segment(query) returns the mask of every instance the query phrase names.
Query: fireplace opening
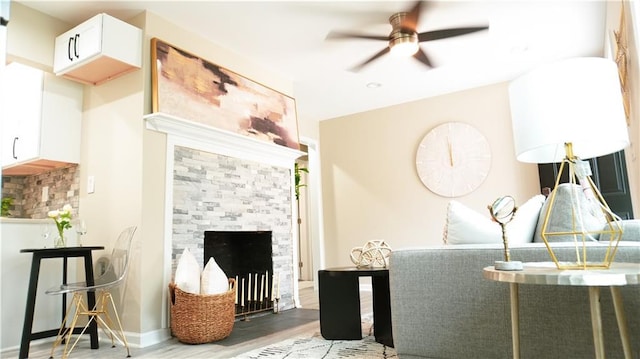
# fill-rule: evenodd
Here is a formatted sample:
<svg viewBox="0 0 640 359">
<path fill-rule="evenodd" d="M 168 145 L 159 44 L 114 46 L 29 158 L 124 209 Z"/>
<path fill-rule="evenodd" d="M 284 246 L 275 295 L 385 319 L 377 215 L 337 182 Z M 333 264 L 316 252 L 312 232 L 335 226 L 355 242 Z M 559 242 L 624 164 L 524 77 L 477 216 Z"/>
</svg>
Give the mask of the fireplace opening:
<svg viewBox="0 0 640 359">
<path fill-rule="evenodd" d="M 243 316 L 259 312 L 274 310 L 274 302 L 279 301 L 279 279 L 278 274 L 273 272 L 272 237 L 272 231 L 204 231 L 204 266 L 211 256 L 228 277 L 236 279 L 236 316 Z"/>
</svg>

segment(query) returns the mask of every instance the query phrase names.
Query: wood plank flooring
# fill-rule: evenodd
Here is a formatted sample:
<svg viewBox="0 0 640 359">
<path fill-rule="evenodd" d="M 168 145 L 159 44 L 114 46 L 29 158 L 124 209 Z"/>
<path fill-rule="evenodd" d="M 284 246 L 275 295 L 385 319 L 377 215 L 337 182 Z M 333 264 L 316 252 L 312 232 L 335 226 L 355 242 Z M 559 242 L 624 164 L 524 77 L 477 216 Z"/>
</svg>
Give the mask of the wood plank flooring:
<svg viewBox="0 0 640 359">
<path fill-rule="evenodd" d="M 228 358 L 274 343 L 298 336 L 307 337 L 320 332 L 318 293 L 311 282 L 300 282 L 300 300 L 302 307 L 282 312 L 276 315 L 270 314 L 252 318 L 248 321 L 237 321 L 230 336 L 224 340 L 218 342 L 196 345 L 183 344 L 174 338 L 156 345 L 144 348 L 131 348 L 132 358 L 164 359 L 173 358 Z M 126 350 L 119 344 L 114 348 L 110 347 L 109 343 L 101 341 L 101 348 L 97 350 L 90 350 L 89 345 L 89 339 L 82 339 L 69 357 L 80 359 L 97 359 L 126 358 Z M 30 358 L 49 358 L 52 340 L 37 341 L 31 344 L 30 353 Z M 363 285 L 361 289 L 361 312 L 363 316 L 372 313 L 372 297 L 370 287 Z M 1 358 L 18 358 L 18 349 L 0 353 Z M 54 356 L 56 359 L 62 355 L 59 347 Z"/>
</svg>

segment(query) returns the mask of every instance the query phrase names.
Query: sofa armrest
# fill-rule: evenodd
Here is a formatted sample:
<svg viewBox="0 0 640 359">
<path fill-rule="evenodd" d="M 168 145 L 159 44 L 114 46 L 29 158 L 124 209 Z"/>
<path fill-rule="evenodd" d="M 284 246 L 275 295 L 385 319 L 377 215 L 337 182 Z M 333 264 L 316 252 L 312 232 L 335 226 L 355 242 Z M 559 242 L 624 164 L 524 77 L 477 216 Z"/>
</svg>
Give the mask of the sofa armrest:
<svg viewBox="0 0 640 359">
<path fill-rule="evenodd" d="M 640 220 L 622 220 L 621 223 L 623 231 L 621 241 L 635 241 L 640 242 Z"/>
</svg>

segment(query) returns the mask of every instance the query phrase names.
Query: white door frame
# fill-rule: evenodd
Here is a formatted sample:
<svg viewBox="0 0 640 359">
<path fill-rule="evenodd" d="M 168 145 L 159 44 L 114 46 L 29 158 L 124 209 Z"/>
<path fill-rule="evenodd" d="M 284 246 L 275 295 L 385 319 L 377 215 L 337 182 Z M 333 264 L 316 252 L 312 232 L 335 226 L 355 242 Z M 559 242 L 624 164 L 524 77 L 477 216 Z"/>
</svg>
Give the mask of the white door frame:
<svg viewBox="0 0 640 359">
<path fill-rule="evenodd" d="M 318 271 L 325 267 L 324 237 L 322 194 L 319 144 L 316 140 L 305 137 L 301 137 L 300 142 L 308 147 L 308 166 L 309 172 L 307 175 L 308 183 L 306 188 L 307 194 L 307 200 L 308 226 L 310 246 L 312 254 L 312 263 L 314 284 L 314 288 L 317 289 L 317 279 Z"/>
</svg>

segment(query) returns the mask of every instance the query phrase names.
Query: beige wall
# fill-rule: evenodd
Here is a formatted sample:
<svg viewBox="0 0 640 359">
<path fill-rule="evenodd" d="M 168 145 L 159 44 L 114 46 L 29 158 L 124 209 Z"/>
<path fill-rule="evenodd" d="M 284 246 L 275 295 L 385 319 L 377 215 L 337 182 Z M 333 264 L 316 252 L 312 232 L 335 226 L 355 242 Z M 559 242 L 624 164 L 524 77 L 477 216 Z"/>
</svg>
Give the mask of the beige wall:
<svg viewBox="0 0 640 359">
<path fill-rule="evenodd" d="M 361 246 L 369 239 L 385 239 L 393 249 L 409 247 L 441 244 L 447 205 L 450 199 L 438 196 L 427 189 L 416 175 L 415 156 L 418 144 L 431 128 L 448 121 L 461 121 L 473 125 L 485 135 L 491 147 L 492 161 L 490 173 L 478 190 L 456 200 L 482 213 L 487 213 L 486 206 L 502 195 L 513 195 L 519 205 L 539 192 L 537 166 L 518 162 L 515 158 L 506 84 L 500 84 L 433 98 L 320 122 L 320 128 L 326 255 L 326 266 L 350 265 L 349 254 L 352 247 Z"/>
<path fill-rule="evenodd" d="M 47 71 L 53 71 L 54 40 L 56 35 L 64 32 L 71 28 L 69 25 L 42 13 L 34 11 L 30 8 L 15 2 L 11 2 L 11 16 L 8 28 L 7 37 L 7 61 L 17 61 Z"/>
<path fill-rule="evenodd" d="M 90 228 L 85 244 L 106 245 L 113 242 L 120 231 L 128 225 L 137 225 L 135 252 L 126 291 L 123 323 L 126 331 L 133 334 L 129 339 L 133 344 L 145 345 L 163 336 L 163 294 L 167 289 L 163 274 L 164 246 L 164 211 L 166 140 L 164 135 L 144 129 L 143 115 L 151 112 L 150 38 L 158 37 L 176 46 L 293 97 L 293 83 L 228 50 L 219 47 L 194 34 L 150 13 L 143 13 L 133 18 L 124 20 L 144 29 L 143 68 L 99 86 L 85 86 L 80 169 L 81 177 L 80 212 Z M 9 34 L 8 58 L 31 64 L 50 71 L 53 64 L 53 45 L 55 36 L 73 27 L 17 3 L 12 3 L 12 15 Z M 95 194 L 86 194 L 88 175 L 95 176 Z"/>
<path fill-rule="evenodd" d="M 137 249 L 145 244 L 144 231 L 141 224 L 142 165 L 143 161 L 142 142 L 143 89 L 142 71 L 135 71 L 129 74 L 99 86 L 84 86 L 80 174 L 80 190 L 79 213 L 87 223 L 88 234 L 84 242 L 88 245 L 106 245 L 106 251 L 93 253 L 96 259 L 110 252 L 109 245 L 114 242 L 121 230 L 130 225 L 138 225 Z M 74 26 L 60 21 L 17 3 L 13 2 L 8 36 L 10 43 L 7 50 L 9 59 L 31 64 L 51 72 L 53 65 L 54 37 Z M 137 332 L 141 329 L 139 310 L 132 303 L 140 302 L 140 289 L 138 266 L 133 265 L 132 278 L 127 282 L 126 309 L 123 313 L 123 323 L 126 331 Z M 95 177 L 95 193 L 87 194 L 87 178 L 90 174 Z"/>
<path fill-rule="evenodd" d="M 632 198 L 634 206 L 634 212 L 635 218 L 640 218 L 640 160 L 639 156 L 640 152 L 640 1 L 634 1 L 629 15 L 632 21 L 627 21 L 628 32 L 630 35 L 629 49 L 631 62 L 629 71 L 631 102 L 631 122 L 630 133 L 632 144 L 630 148 L 626 150 L 628 167 L 631 179 L 631 193 L 635 195 Z"/>
<path fill-rule="evenodd" d="M 639 156 L 640 150 L 640 1 L 635 1 L 631 3 L 627 3 L 626 12 L 626 26 L 628 35 L 629 65 L 629 74 L 630 112 L 631 124 L 629 128 L 631 141 L 631 145 L 625 152 L 630 180 L 631 190 L 633 203 L 633 207 L 635 218 L 640 218 L 640 160 Z"/>
<path fill-rule="evenodd" d="M 511 193 L 519 205 L 538 191 L 536 166 L 517 163 L 514 155 L 506 83 L 391 107 L 385 109 L 324 121 L 320 125 L 327 266 L 349 264 L 349 250 L 371 239 L 383 238 L 396 248 L 440 243 L 448 199 L 437 196 L 424 187 L 417 177 L 414 163 L 416 146 L 429 129 L 442 122 L 461 121 L 475 125 L 489 139 L 493 155 L 492 168 L 488 178 L 478 190 L 457 200 L 479 211 L 486 211 L 485 206 L 499 196 Z M 80 211 L 90 227 L 86 244 L 110 244 L 121 229 L 132 224 L 138 224 L 136 257 L 128 283 L 124 323 L 126 331 L 143 334 L 162 329 L 162 293 L 167 289 L 162 274 L 164 223 L 165 136 L 145 129 L 142 115 L 150 112 L 150 71 L 149 40 L 156 37 L 291 96 L 294 88 L 290 81 L 161 18 L 147 12 L 128 21 L 145 29 L 143 69 L 96 87 L 86 85 L 82 134 L 81 183 Z M 12 15 L 8 36 L 8 56 L 51 70 L 53 56 L 53 38 L 72 26 L 12 2 Z M 314 124 L 301 126 L 299 135 L 315 138 L 317 129 Z M 96 189 L 94 194 L 86 194 L 87 175 L 95 175 Z M 636 122 L 634 142 L 640 140 Z M 636 69 L 634 87 L 638 90 L 638 74 Z M 637 159 L 632 166 L 638 175 Z M 144 337 L 131 341 L 144 342 Z"/>
<path fill-rule="evenodd" d="M 424 187 L 417 176 L 414 163 L 417 144 L 432 127 L 447 121 L 461 121 L 475 125 L 488 139 L 492 149 L 493 161 L 489 176 L 479 189 L 469 195 L 454 199 L 480 212 L 486 212 L 486 205 L 501 195 L 512 194 L 519 205 L 539 191 L 537 166 L 517 162 L 514 152 L 506 82 L 504 83 L 330 120 L 322 121 L 320 127 L 326 254 L 326 266 L 350 265 L 349 254 L 352 247 L 361 246 L 369 239 L 384 239 L 394 248 L 441 244 L 448 199 L 434 194 Z M 629 74 L 631 101 L 631 123 L 629 130 L 631 145 L 625 151 L 635 218 L 640 215 L 640 95 L 640 3 L 626 3 L 629 56 Z M 618 28 L 620 13 L 620 2 L 609 2 L 607 27 L 609 33 Z"/>
<path fill-rule="evenodd" d="M 635 218 L 640 218 L 640 160 L 639 156 L 640 146 L 640 95 L 640 60 L 639 56 L 640 42 L 640 2 L 625 2 L 625 33 L 627 36 L 628 80 L 630 99 L 630 125 L 628 128 L 631 145 L 625 149 L 625 158 L 627 166 L 630 188 L 632 194 L 633 208 Z M 605 54 L 610 54 L 613 59 L 615 55 L 615 42 L 614 31 L 618 31 L 620 27 L 621 11 L 621 2 L 607 2 L 607 20 L 606 24 L 607 32 L 606 36 L 609 42 L 605 45 L 611 47 L 604 50 Z"/>
<path fill-rule="evenodd" d="M 166 291 L 167 283 L 163 282 L 162 270 L 157 266 L 164 260 L 164 209 L 166 141 L 165 135 L 153 131 L 145 130 L 143 134 L 144 161 L 143 166 L 143 201 L 142 215 L 145 229 L 150 231 L 144 257 L 141 263 L 141 274 L 144 279 L 141 283 L 142 301 L 145 305 L 141 310 L 142 332 L 148 332 L 161 327 L 162 309 L 162 291 Z M 145 19 L 144 58 L 144 77 L 145 92 L 149 95 L 144 98 L 144 113 L 151 113 L 151 94 L 150 39 L 156 37 L 177 47 L 274 89 L 293 97 L 293 84 L 289 81 L 228 50 L 209 42 L 198 35 L 181 28 L 167 20 L 147 11 Z M 149 247 L 150 253 L 146 252 Z"/>
</svg>

